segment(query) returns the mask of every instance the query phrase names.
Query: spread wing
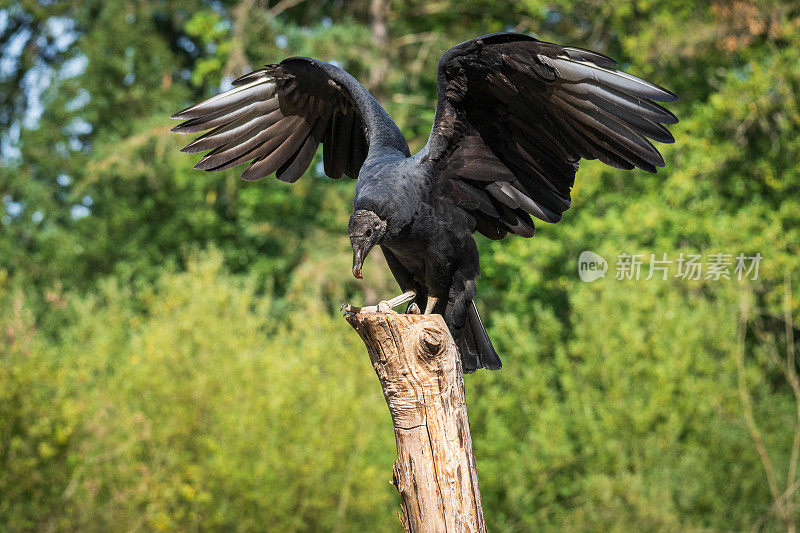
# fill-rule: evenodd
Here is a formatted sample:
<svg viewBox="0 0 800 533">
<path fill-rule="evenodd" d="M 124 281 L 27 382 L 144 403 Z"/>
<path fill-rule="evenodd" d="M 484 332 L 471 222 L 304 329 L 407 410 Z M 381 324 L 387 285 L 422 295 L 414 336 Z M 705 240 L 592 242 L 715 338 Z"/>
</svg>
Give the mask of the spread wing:
<svg viewBox="0 0 800 533">
<path fill-rule="evenodd" d="M 427 157 L 437 165 L 449 188 L 453 201 L 474 216 L 476 230 L 491 238 L 500 239 L 509 232 L 528 237 L 534 234 L 533 217 L 549 222 L 558 222 L 570 205 L 570 192 L 580 159 L 598 159 L 614 167 L 626 169 L 640 168 L 652 172 L 665 163 L 658 151 L 647 138 L 662 142 L 675 142 L 663 124 L 676 124 L 676 117 L 654 101 L 674 101 L 678 97 L 663 88 L 612 68 L 616 63 L 608 57 L 584 49 L 564 47 L 519 34 L 501 33 L 477 38 L 453 47 L 442 56 L 438 69 L 438 103 L 431 136 L 426 147 Z"/>
<path fill-rule="evenodd" d="M 307 170 L 321 141 L 323 145 L 324 171 L 330 178 L 338 179 L 344 174 L 355 179 L 370 149 L 386 147 L 408 154 L 407 143 L 393 121 L 363 86 L 345 71 L 333 65 L 308 58 L 294 57 L 275 65 L 269 65 L 235 80 L 232 89 L 174 114 L 172 118 L 186 120 L 171 130 L 182 135 L 210 130 L 181 150 L 192 153 L 210 150 L 194 167 L 201 170 L 220 171 L 248 162 L 252 162 L 242 173 L 242 179 L 257 180 L 276 172 L 277 179 L 294 183 Z"/>
</svg>

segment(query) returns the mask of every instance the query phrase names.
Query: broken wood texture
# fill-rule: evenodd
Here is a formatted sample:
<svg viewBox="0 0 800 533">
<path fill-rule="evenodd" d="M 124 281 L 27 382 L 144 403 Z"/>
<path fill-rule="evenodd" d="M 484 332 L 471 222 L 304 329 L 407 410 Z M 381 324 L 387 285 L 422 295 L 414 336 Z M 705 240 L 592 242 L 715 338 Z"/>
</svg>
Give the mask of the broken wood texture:
<svg viewBox="0 0 800 533">
<path fill-rule="evenodd" d="M 410 533 L 449 532 L 486 532 L 465 399 L 463 377 L 458 350 L 441 315 L 398 314 L 394 312 L 370 312 L 345 315 L 347 320 L 359 334 L 364 342 L 381 385 L 393 422 L 398 455 L 393 468 L 393 483 L 401 495 L 403 528 Z"/>
</svg>

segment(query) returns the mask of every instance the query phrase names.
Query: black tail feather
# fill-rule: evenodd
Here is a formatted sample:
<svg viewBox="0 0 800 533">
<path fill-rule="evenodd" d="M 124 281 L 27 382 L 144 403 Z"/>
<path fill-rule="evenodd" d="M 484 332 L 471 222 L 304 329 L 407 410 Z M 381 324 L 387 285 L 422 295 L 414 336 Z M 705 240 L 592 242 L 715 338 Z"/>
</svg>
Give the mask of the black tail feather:
<svg viewBox="0 0 800 533">
<path fill-rule="evenodd" d="M 464 333 L 465 341 L 466 346 L 459 346 L 462 356 L 463 373 L 470 373 L 479 368 L 485 368 L 491 370 L 499 370 L 502 366 L 501 361 L 493 346 L 483 325 L 474 302 L 472 300 L 467 306 L 467 322 Z"/>
</svg>

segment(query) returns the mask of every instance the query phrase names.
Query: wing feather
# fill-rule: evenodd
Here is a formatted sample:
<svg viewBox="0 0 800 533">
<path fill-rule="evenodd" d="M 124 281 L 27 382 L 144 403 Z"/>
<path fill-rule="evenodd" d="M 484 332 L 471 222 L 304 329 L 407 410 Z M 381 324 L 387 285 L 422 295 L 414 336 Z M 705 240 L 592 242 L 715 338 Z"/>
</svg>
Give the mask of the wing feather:
<svg viewBox="0 0 800 533">
<path fill-rule="evenodd" d="M 176 113 L 170 117 L 174 119 L 185 119 L 198 118 L 230 109 L 234 107 L 240 107 L 244 104 L 250 103 L 257 100 L 262 101 L 270 99 L 275 95 L 277 85 L 271 77 L 264 76 L 244 85 L 232 89 Z"/>
<path fill-rule="evenodd" d="M 347 108 L 344 113 L 339 113 L 335 115 L 332 133 L 332 146 L 331 173 L 327 173 L 330 177 L 338 179 L 345 173 L 350 150 L 350 145 L 351 131 L 353 127 L 354 114 L 350 108 Z"/>
<path fill-rule="evenodd" d="M 308 168 L 315 154 L 323 132 L 327 124 L 324 118 L 319 118 L 301 147 L 290 161 L 287 161 L 277 172 L 276 177 L 282 181 L 289 183 L 293 183 L 299 179 Z"/>
<path fill-rule="evenodd" d="M 320 143 L 324 143 L 323 158 L 325 171 L 331 178 L 340 178 L 344 173 L 353 178 L 357 177 L 372 143 L 409 155 L 407 143 L 386 112 L 354 78 L 338 67 L 308 58 L 294 57 L 249 73 L 234 81 L 231 89 L 176 113 L 172 117 L 185 121 L 171 130 L 176 133 L 185 134 L 208 131 L 183 148 L 184 152 L 195 153 L 210 150 L 194 167 L 201 170 L 220 171 L 251 161 L 241 176 L 247 180 L 256 180 L 277 172 L 277 178 L 293 183 L 308 169 Z"/>
<path fill-rule="evenodd" d="M 283 117 L 278 108 L 262 116 L 250 114 L 244 116 L 218 127 L 199 137 L 181 150 L 182 152 L 193 153 L 214 149 L 245 136 L 258 128 L 264 129 L 270 127 Z"/>
<path fill-rule="evenodd" d="M 571 116 L 580 127 L 591 132 L 593 140 L 606 146 L 610 149 L 621 154 L 626 152 L 635 155 L 637 160 L 645 162 L 648 170 L 655 171 L 654 166 L 664 166 L 664 161 L 657 149 L 643 137 L 637 135 L 624 125 L 599 114 L 592 115 L 579 108 L 571 105 L 559 97 L 555 97 L 560 110 Z M 631 162 L 636 164 L 636 160 Z"/>
<path fill-rule="evenodd" d="M 571 203 L 570 194 L 580 158 L 596 159 L 615 167 L 625 169 L 639 168 L 651 172 L 664 165 L 663 157 L 650 141 L 675 142 L 666 125 L 677 123 L 676 116 L 655 102 L 672 102 L 678 98 L 667 89 L 615 69 L 616 62 L 598 52 L 543 42 L 522 34 L 501 33 L 480 37 L 453 47 L 445 53 L 439 63 L 437 109 L 431 134 L 424 155 L 436 164 L 444 177 L 471 187 L 450 186 L 453 202 L 469 212 L 475 220 L 475 230 L 493 238 L 500 238 L 507 232 L 532 237 L 534 230 L 530 216 L 549 222 L 558 222 Z M 489 212 L 479 200 L 478 192 L 483 192 L 496 212 Z"/>
<path fill-rule="evenodd" d="M 553 58 L 542 54 L 539 58 L 543 63 L 552 67 L 558 79 L 568 82 L 594 82 L 636 96 L 662 102 L 671 102 L 677 100 L 677 96 L 671 92 L 657 85 L 620 71 L 614 71 L 586 61 L 578 61 L 564 57 Z"/>
<path fill-rule="evenodd" d="M 665 127 L 642 116 L 622 108 L 614 108 L 613 104 L 599 104 L 591 99 L 581 99 L 567 92 L 559 94 L 561 101 L 589 115 L 601 115 L 607 119 L 632 130 L 639 134 L 650 138 L 659 142 L 670 143 L 674 142 L 674 138 Z"/>
<path fill-rule="evenodd" d="M 259 156 L 259 150 L 265 149 L 270 150 L 280 144 L 296 130 L 307 128 L 307 124 L 303 118 L 296 116 L 291 116 L 283 118 L 244 141 L 234 141 L 211 151 L 198 162 L 194 168 L 201 170 L 225 170 Z"/>
<path fill-rule="evenodd" d="M 300 147 L 310 132 L 310 128 L 306 122 L 298 117 L 299 125 L 287 127 L 285 136 L 283 141 L 276 146 L 263 147 L 258 154 L 253 154 L 256 158 L 253 164 L 242 173 L 242 178 L 248 181 L 253 181 L 269 175 L 278 170 Z"/>
<path fill-rule="evenodd" d="M 277 98 L 272 98 L 268 100 L 253 102 L 245 105 L 241 108 L 224 110 L 204 116 L 191 119 L 171 129 L 172 133 L 185 134 L 190 134 L 211 129 L 225 124 L 244 116 L 255 116 L 267 114 L 279 108 L 279 103 Z"/>
<path fill-rule="evenodd" d="M 591 100 L 609 110 L 622 109 L 652 121 L 664 124 L 676 124 L 679 120 L 672 113 L 654 102 L 624 93 L 611 88 L 594 86 L 588 83 L 576 83 L 574 84 L 564 84 L 560 89 L 565 93 L 569 93 L 581 98 Z"/>
</svg>

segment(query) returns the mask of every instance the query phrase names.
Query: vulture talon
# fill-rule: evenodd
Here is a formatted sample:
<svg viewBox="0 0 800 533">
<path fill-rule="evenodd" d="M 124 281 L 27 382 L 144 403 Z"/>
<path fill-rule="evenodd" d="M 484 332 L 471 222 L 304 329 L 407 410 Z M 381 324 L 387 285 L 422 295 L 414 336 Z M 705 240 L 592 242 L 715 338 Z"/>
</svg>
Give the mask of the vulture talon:
<svg viewBox="0 0 800 533">
<path fill-rule="evenodd" d="M 345 303 L 340 307 L 340 310 L 345 318 L 349 315 L 361 313 L 362 308 L 358 307 Z"/>
</svg>

